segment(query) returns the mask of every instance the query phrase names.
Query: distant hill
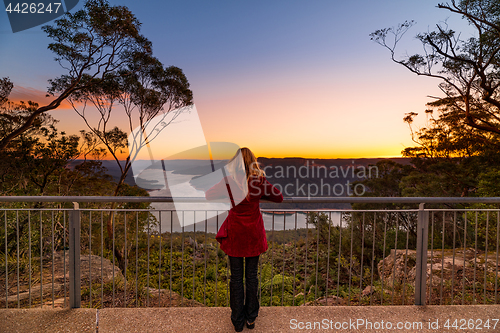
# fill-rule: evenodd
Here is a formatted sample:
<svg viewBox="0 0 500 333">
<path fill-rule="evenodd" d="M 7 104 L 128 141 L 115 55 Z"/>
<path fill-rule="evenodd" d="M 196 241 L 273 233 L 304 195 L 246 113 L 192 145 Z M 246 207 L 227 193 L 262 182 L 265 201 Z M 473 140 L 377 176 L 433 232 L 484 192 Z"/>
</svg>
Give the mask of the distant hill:
<svg viewBox="0 0 500 333">
<path fill-rule="evenodd" d="M 116 161 L 112 160 L 102 160 L 102 165 L 107 169 L 106 173 L 112 177 L 115 182 L 118 182 L 121 175 L 120 169 L 117 164 Z M 131 173 L 130 171 L 125 180 L 126 183 L 132 186 L 136 186 L 132 172 Z M 70 167 L 72 167 L 79 164 L 83 162 L 83 160 L 76 160 L 71 163 L 70 162 Z M 123 161 L 122 164 L 124 163 Z"/>
<path fill-rule="evenodd" d="M 319 159 L 294 157 L 290 158 L 257 158 L 266 172 L 268 181 L 279 188 L 285 197 L 329 197 L 334 196 L 345 197 L 354 194 L 360 194 L 363 189 L 359 186 L 353 189 L 352 183 L 369 178 L 378 177 L 378 173 L 375 164 L 385 158 L 334 159 Z M 202 168 L 198 167 L 196 162 L 191 162 L 187 160 L 169 161 L 166 168 L 170 170 L 175 169 L 175 173 L 182 174 L 197 175 Z M 108 174 L 117 182 L 120 176 L 120 171 L 116 162 L 112 160 L 106 160 L 101 163 L 107 170 Z M 410 158 L 389 158 L 395 162 L 406 165 L 410 164 Z M 130 171 L 125 181 L 129 185 L 136 186 L 132 171 Z M 302 208 L 314 208 L 318 205 L 322 208 L 326 208 L 324 204 L 312 204 L 305 206 L 301 204 Z M 224 165 L 225 161 L 214 161 L 214 167 L 218 169 Z M 346 204 L 335 204 L 327 208 L 346 208 Z M 74 165 L 82 162 L 77 160 L 71 164 Z M 144 162 L 145 165 L 150 161 L 138 161 L 138 163 Z M 291 204 L 289 208 L 298 208 Z M 357 189 L 357 193 L 352 192 Z"/>
<path fill-rule="evenodd" d="M 310 159 L 294 157 L 292 158 L 258 158 L 259 162 L 265 170 L 268 181 L 279 188 L 285 197 L 347 197 L 353 195 L 359 195 L 363 194 L 365 189 L 362 185 L 351 185 L 355 182 L 378 177 L 378 171 L 375 166 L 377 162 L 388 159 L 380 158 L 336 159 Z M 327 207 L 323 204 L 290 204 L 286 207 L 291 209 L 300 207 L 304 209 L 324 208 L 341 209 L 348 208 L 350 204 L 332 204 Z M 408 165 L 410 162 L 410 158 L 389 158 L 398 163 Z M 264 209 L 269 205 L 263 204 Z"/>
</svg>

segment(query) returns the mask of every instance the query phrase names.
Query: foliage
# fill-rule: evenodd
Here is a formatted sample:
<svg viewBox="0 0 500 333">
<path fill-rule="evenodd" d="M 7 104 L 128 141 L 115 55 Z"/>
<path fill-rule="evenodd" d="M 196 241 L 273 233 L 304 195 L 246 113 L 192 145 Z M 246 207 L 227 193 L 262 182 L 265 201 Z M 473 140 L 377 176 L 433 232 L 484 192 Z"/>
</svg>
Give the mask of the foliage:
<svg viewBox="0 0 500 333">
<path fill-rule="evenodd" d="M 383 196 L 387 194 L 377 183 L 386 183 L 387 187 L 400 190 L 392 192 L 402 196 L 437 196 L 442 197 L 499 196 L 500 192 L 496 181 L 500 164 L 500 155 L 498 151 L 500 144 L 500 80 L 500 38 L 500 13 L 496 1 L 480 0 L 451 1 L 437 6 L 454 15 L 459 15 L 468 22 L 472 32 L 462 33 L 453 30 L 445 23 L 436 24 L 436 30 L 417 34 L 416 38 L 423 45 L 424 54 L 409 55 L 401 59 L 397 59 L 395 54 L 399 42 L 416 22 L 407 21 L 395 27 L 380 29 L 370 34 L 372 40 L 389 50 L 392 60 L 418 75 L 440 79 L 439 87 L 445 96 L 428 103 L 428 108 L 425 112 L 428 118 L 427 125 L 417 130 L 413 129 L 413 122 L 418 113 L 413 112 L 406 114 L 404 120 L 410 127 L 412 139 L 418 146 L 405 148 L 403 155 L 411 158 L 412 169 L 400 166 L 383 175 L 380 180 L 368 180 L 363 183 L 370 188 L 370 195 Z M 399 172 L 405 168 L 404 174 Z"/>
<path fill-rule="evenodd" d="M 64 100 L 80 90 L 89 88 L 95 84 L 106 82 L 117 75 L 120 70 L 130 63 L 134 62 L 140 56 L 151 53 L 151 43 L 139 33 L 140 23 L 126 7 L 120 6 L 112 6 L 104 0 L 88 0 L 82 9 L 74 13 L 67 12 L 64 17 L 55 21 L 53 26 L 48 25 L 41 28 L 52 41 L 47 48 L 55 53 L 55 59 L 67 73 L 50 81 L 49 94 L 55 97 L 49 104 L 41 107 L 30 102 L 26 105 L 21 105 L 20 110 L 8 110 L 17 120 L 9 130 L 1 133 L 0 140 L 0 151 L 5 150 L 12 140 L 29 130 L 44 113 L 59 107 Z M 2 96 L 5 96 L 4 91 L 8 90 L 8 85 L 2 84 Z M 64 89 L 58 89 L 62 84 Z"/>
<path fill-rule="evenodd" d="M 135 53 L 133 61 L 128 63 L 107 76 L 105 81 L 94 78 L 88 78 L 89 84 L 73 94 L 68 100 L 77 114 L 83 119 L 89 130 L 102 144 L 116 162 L 121 174 L 114 194 L 116 196 L 139 152 L 175 119 L 179 112 L 172 110 L 192 104 L 192 93 L 187 79 L 181 69 L 173 66 L 164 68 L 163 64 L 149 53 Z M 127 119 L 129 133 L 133 133 L 136 127 L 140 127 L 145 138 L 135 138 L 137 145 L 131 145 L 129 151 L 127 143 L 128 134 L 116 126 L 111 128 L 110 123 L 111 115 L 119 112 L 124 112 L 121 116 Z M 65 77 L 52 84 L 52 91 L 60 93 L 68 88 L 73 82 Z M 97 121 L 93 124 L 87 108 L 91 104 L 97 111 Z M 154 118 L 161 115 L 165 120 L 156 125 L 151 129 L 146 125 Z M 166 116 L 171 110 L 173 115 L 170 119 Z"/>
<path fill-rule="evenodd" d="M 441 81 L 439 87 L 446 97 L 438 101 L 453 106 L 461 120 L 467 127 L 493 134 L 500 134 L 500 124 L 498 116 L 500 111 L 499 89 L 500 85 L 499 77 L 500 53 L 499 41 L 500 29 L 498 23 L 500 19 L 500 14 L 497 1 L 481 0 L 451 0 L 450 3 L 439 4 L 437 7 L 460 16 L 469 23 L 473 33 L 461 34 L 448 27 L 447 22 L 438 24 L 435 30 L 417 34 L 416 37 L 423 46 L 424 54 L 409 55 L 402 59 L 396 59 L 395 52 L 396 46 L 403 36 L 416 22 L 407 21 L 393 28 L 380 29 L 370 34 L 371 39 L 389 50 L 393 61 L 405 67 L 412 72 L 418 75 L 436 78 Z M 471 37 L 463 38 L 463 34 Z"/>
</svg>

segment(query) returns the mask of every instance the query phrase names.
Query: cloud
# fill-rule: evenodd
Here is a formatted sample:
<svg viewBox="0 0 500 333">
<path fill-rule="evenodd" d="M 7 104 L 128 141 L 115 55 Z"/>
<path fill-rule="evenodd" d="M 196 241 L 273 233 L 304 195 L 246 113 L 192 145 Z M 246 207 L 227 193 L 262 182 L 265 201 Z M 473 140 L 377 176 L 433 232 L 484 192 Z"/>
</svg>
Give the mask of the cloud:
<svg viewBox="0 0 500 333">
<path fill-rule="evenodd" d="M 12 102 L 18 103 L 21 101 L 32 101 L 37 103 L 41 106 L 50 104 L 50 103 L 55 97 L 52 96 L 46 97 L 47 93 L 44 91 L 33 88 L 29 88 L 15 85 L 9 97 Z M 71 104 L 65 100 L 64 100 L 58 108 L 59 109 L 72 109 Z"/>
</svg>

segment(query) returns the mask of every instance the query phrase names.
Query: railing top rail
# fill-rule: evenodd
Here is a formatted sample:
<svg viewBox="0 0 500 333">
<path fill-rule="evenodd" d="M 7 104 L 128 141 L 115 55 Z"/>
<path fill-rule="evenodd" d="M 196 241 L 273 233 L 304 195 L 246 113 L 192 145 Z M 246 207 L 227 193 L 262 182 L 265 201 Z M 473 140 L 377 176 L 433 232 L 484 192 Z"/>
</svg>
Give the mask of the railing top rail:
<svg viewBox="0 0 500 333">
<path fill-rule="evenodd" d="M 285 197 L 283 203 L 430 203 L 500 203 L 500 197 L 314 197 L 310 198 L 304 197 Z M 170 197 L 143 197 L 121 196 L 0 196 L 0 202 L 100 202 L 174 202 L 174 198 Z M 190 203 L 196 203 L 207 202 L 206 198 L 199 198 L 188 197 L 184 198 L 175 198 L 175 202 Z M 215 199 L 209 202 L 217 202 Z M 273 202 L 263 201 L 269 204 Z M 272 203 L 278 205 L 280 204 Z"/>
</svg>

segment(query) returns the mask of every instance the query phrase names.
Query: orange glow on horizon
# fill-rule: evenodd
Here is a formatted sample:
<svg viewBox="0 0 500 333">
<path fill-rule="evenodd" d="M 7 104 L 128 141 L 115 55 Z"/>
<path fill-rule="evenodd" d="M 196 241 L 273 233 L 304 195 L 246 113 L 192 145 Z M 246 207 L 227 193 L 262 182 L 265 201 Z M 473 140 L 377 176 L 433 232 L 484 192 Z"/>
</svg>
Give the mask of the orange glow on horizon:
<svg viewBox="0 0 500 333">
<path fill-rule="evenodd" d="M 289 150 L 280 152 L 267 149 L 260 149 L 257 147 L 251 151 L 253 151 L 257 157 L 268 158 L 293 158 L 316 159 L 351 159 L 374 158 L 403 158 L 402 154 L 395 151 L 398 151 L 390 148 L 370 151 L 361 151 L 363 150 L 356 151 L 332 153 L 326 152 L 319 152 L 314 153 L 310 152 L 302 152 L 298 151 L 294 153 Z M 125 153 L 116 155 L 119 160 L 125 160 L 128 155 Z M 109 153 L 101 160 L 115 160 Z M 186 156 L 185 159 L 200 160 L 195 156 Z"/>
<path fill-rule="evenodd" d="M 308 149 L 304 147 L 273 147 L 257 145 L 249 146 L 257 157 L 277 158 L 296 157 L 310 159 L 349 159 L 353 158 L 357 159 L 362 158 L 401 158 L 402 156 L 401 152 L 405 147 L 401 145 L 394 145 L 394 144 L 382 147 L 371 147 L 368 145 L 360 145 L 356 146 L 320 147 L 311 147 Z"/>
</svg>

